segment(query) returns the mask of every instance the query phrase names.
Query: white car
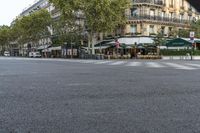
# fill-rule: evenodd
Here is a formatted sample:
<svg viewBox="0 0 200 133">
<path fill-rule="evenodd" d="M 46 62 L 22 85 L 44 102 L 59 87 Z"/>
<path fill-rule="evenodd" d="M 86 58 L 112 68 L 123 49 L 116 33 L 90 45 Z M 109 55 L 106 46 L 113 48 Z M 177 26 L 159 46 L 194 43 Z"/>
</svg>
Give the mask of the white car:
<svg viewBox="0 0 200 133">
<path fill-rule="evenodd" d="M 9 57 L 10 56 L 10 52 L 6 51 L 4 52 L 4 56 Z"/>
<path fill-rule="evenodd" d="M 42 57 L 40 53 L 41 52 L 29 52 L 29 57 L 34 58 L 41 58 Z"/>
</svg>

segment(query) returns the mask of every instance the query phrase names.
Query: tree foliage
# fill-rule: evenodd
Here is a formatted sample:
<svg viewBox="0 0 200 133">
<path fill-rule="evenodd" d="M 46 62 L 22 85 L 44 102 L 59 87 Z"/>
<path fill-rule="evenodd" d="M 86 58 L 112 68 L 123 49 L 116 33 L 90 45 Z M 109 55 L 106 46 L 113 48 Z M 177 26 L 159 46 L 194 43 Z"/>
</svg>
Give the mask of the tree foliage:
<svg viewBox="0 0 200 133">
<path fill-rule="evenodd" d="M 190 29 L 180 29 L 178 32 L 178 36 L 184 38 L 188 38 L 190 33 Z"/>
<path fill-rule="evenodd" d="M 18 36 L 19 41 L 23 43 L 28 42 L 37 42 L 37 41 L 45 36 L 51 35 L 50 34 L 49 28 L 51 25 L 51 17 L 48 11 L 46 10 L 40 10 L 27 16 L 25 16 L 17 20 L 16 21 L 14 25 L 12 27 L 14 33 L 16 33 L 16 30 L 19 33 Z"/>
<path fill-rule="evenodd" d="M 200 20 L 196 21 L 198 22 L 193 23 L 191 27 L 193 27 L 190 29 L 193 29 L 191 30 L 195 32 L 195 37 L 200 38 Z"/>
<path fill-rule="evenodd" d="M 129 8 L 131 1 L 129 0 L 49 0 L 60 10 L 64 17 L 67 25 L 74 24 L 76 24 L 77 18 L 77 13 L 80 13 L 84 15 L 84 19 L 87 31 L 89 35 L 89 43 L 91 40 L 94 48 L 94 44 L 92 39 L 94 38 L 96 33 L 103 33 L 112 32 L 116 30 L 119 26 L 124 25 L 126 21 L 125 10 Z"/>
<path fill-rule="evenodd" d="M 1 50 L 4 49 L 5 49 L 5 47 L 9 45 L 9 40 L 11 36 L 10 35 L 10 27 L 8 26 L 2 25 L 4 26 L 0 26 L 0 42 Z"/>
<path fill-rule="evenodd" d="M 52 39 L 54 45 L 60 45 L 58 46 L 62 45 L 67 44 L 73 43 L 72 42 L 76 44 L 80 44 L 80 40 L 81 36 L 79 33 L 80 33 L 80 29 L 78 28 L 69 28 L 68 25 L 67 25 L 65 20 L 62 17 L 58 20 L 53 22 L 53 29 L 54 35 Z"/>
<path fill-rule="evenodd" d="M 117 28 L 120 25 L 124 24 L 126 21 L 125 10 L 129 8 L 130 4 L 130 0 L 49 0 L 58 8 L 59 8 L 66 20 L 73 20 L 68 22 L 69 23 L 75 22 L 76 20 L 77 14 L 75 13 L 79 12 L 83 13 L 89 30 L 95 33 L 96 32 L 111 32 Z"/>
</svg>

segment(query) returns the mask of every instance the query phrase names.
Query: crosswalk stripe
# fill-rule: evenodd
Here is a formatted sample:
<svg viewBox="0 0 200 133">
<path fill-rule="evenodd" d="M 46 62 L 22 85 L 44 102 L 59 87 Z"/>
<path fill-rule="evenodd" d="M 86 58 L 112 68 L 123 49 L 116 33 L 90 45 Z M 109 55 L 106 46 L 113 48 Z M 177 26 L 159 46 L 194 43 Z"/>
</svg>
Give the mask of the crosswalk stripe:
<svg viewBox="0 0 200 133">
<path fill-rule="evenodd" d="M 143 64 L 140 62 L 131 62 L 126 65 L 127 66 L 141 66 Z"/>
<path fill-rule="evenodd" d="M 180 65 L 175 63 L 170 63 L 166 62 L 163 64 L 169 65 L 167 66 L 174 67 L 176 69 L 190 70 L 195 70 L 197 68 L 189 67 L 184 65 Z"/>
<path fill-rule="evenodd" d="M 105 64 L 113 62 L 114 61 L 99 61 L 97 62 L 93 63 L 95 64 Z"/>
<path fill-rule="evenodd" d="M 116 62 L 108 64 L 111 65 L 118 65 L 125 64 L 127 62 L 125 61 L 118 61 Z"/>
<path fill-rule="evenodd" d="M 88 63 L 93 63 L 97 61 L 91 60 L 86 60 L 81 63 L 83 63 L 88 64 L 86 63 L 90 64 Z"/>
<path fill-rule="evenodd" d="M 190 64 L 188 63 L 187 65 L 200 68 L 200 64 Z"/>
<path fill-rule="evenodd" d="M 166 67 L 158 63 L 154 62 L 148 62 L 146 63 L 147 67 L 154 68 L 161 68 Z"/>
</svg>

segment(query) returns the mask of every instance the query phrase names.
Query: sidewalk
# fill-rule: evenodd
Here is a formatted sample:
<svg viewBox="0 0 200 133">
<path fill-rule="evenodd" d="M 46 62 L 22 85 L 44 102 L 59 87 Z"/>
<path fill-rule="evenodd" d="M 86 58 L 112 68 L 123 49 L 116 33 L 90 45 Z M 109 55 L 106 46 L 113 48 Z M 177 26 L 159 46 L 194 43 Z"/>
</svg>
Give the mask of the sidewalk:
<svg viewBox="0 0 200 133">
<path fill-rule="evenodd" d="M 162 56 L 162 60 L 200 60 L 200 56 Z"/>
</svg>

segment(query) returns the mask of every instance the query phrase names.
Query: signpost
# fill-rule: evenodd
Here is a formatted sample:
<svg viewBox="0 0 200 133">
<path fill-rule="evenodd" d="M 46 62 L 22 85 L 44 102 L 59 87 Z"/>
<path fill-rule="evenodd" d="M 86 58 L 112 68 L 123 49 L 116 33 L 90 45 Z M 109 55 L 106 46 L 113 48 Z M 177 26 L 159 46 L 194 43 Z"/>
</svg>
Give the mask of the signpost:
<svg viewBox="0 0 200 133">
<path fill-rule="evenodd" d="M 195 32 L 191 31 L 190 34 L 190 40 L 192 43 L 192 47 L 191 56 L 191 60 L 193 60 L 193 57 L 192 57 L 194 50 L 194 48 L 196 48 L 194 40 L 195 34 Z"/>
</svg>

